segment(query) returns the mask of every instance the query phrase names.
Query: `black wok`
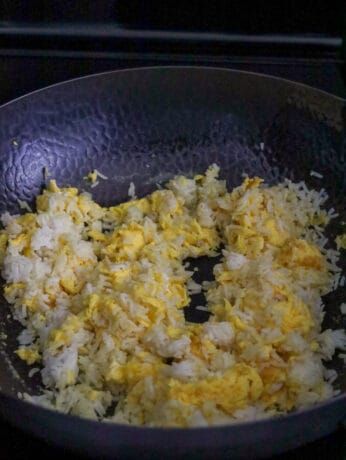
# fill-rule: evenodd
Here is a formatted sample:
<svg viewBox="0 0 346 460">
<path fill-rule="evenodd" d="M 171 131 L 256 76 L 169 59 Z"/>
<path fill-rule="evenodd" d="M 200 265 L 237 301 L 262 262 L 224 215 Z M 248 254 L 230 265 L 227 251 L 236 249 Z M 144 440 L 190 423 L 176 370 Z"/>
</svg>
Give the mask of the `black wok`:
<svg viewBox="0 0 346 460">
<path fill-rule="evenodd" d="M 346 171 L 345 100 L 306 86 L 275 78 L 242 72 L 208 68 L 166 67 L 111 72 L 70 81 L 30 94 L 0 107 L 0 211 L 18 212 L 18 199 L 32 202 L 44 184 L 44 167 L 62 184 L 86 188 L 83 178 L 90 170 L 97 168 L 111 178 L 93 190 L 95 199 L 104 205 L 126 200 L 129 183 L 133 181 L 140 196 L 153 190 L 157 184 L 179 173 L 190 174 L 203 171 L 213 162 L 218 163 L 230 187 L 240 183 L 242 172 L 260 175 L 271 183 L 286 177 L 307 182 L 309 186 L 326 188 L 330 196 L 329 207 L 333 206 L 341 215 L 329 229 L 329 235 L 334 236 L 341 231 L 345 216 Z M 17 396 L 19 392 L 38 392 L 39 380 L 28 379 L 28 368 L 13 355 L 20 326 L 8 317 L 8 307 L 2 297 L 0 301 L 0 329 L 8 335 L 8 340 L 0 344 L 0 413 L 9 422 L 49 441 L 92 455 L 120 458 L 138 456 L 151 459 L 192 455 L 239 458 L 264 457 L 287 450 L 327 434 L 334 430 L 346 414 L 346 371 L 338 357 L 329 365 L 340 373 L 336 383 L 341 395 L 314 407 L 276 419 L 211 428 L 195 429 L 151 429 L 99 423 L 60 414 L 23 402 Z M 343 327 L 339 306 L 346 294 L 340 289 L 325 299 L 327 313 L 324 326 Z M 324 175 L 322 180 L 309 176 L 312 169 Z"/>
</svg>

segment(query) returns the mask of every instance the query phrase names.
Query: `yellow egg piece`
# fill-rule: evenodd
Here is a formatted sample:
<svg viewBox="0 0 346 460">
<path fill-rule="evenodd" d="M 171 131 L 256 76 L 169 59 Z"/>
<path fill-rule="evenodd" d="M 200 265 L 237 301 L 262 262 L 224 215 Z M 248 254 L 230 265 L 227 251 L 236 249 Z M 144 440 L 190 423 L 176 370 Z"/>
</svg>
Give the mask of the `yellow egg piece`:
<svg viewBox="0 0 346 460">
<path fill-rule="evenodd" d="M 199 407 L 203 406 L 204 401 L 212 401 L 219 407 L 227 413 L 231 414 L 236 410 L 244 407 L 246 404 L 255 402 L 260 396 L 263 390 L 263 384 L 261 378 L 255 369 L 248 366 L 239 364 L 226 373 L 221 377 L 205 379 L 192 383 L 182 383 L 173 379 L 169 383 L 169 398 L 178 400 L 185 404 L 192 404 Z"/>
<path fill-rule="evenodd" d="M 36 348 L 32 347 L 20 347 L 20 348 L 15 351 L 15 352 L 19 357 L 21 359 L 27 363 L 29 365 L 31 365 L 37 362 L 41 359 L 39 352 Z"/>
</svg>

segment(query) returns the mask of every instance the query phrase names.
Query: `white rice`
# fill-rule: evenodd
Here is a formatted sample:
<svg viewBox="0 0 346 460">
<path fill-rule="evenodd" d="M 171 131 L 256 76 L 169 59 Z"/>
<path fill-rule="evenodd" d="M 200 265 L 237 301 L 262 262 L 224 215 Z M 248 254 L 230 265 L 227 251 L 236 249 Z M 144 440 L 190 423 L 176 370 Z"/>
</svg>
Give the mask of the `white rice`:
<svg viewBox="0 0 346 460">
<path fill-rule="evenodd" d="M 35 368 L 35 367 L 31 369 L 30 370 L 28 374 L 28 377 L 31 378 L 41 370 L 39 368 Z"/>
<path fill-rule="evenodd" d="M 32 211 L 31 207 L 29 205 L 26 201 L 20 200 L 19 199 L 17 200 L 20 207 L 22 209 L 26 211 L 31 213 Z"/>
<path fill-rule="evenodd" d="M 99 177 L 104 180 L 108 180 L 108 177 L 107 176 L 96 169 L 93 171 L 96 172 L 97 176 L 98 177 Z"/>
<path fill-rule="evenodd" d="M 136 199 L 135 184 L 132 182 L 131 181 L 128 191 L 128 195 L 132 200 Z"/>
<path fill-rule="evenodd" d="M 99 185 L 99 181 L 96 180 L 96 181 L 91 184 L 90 187 L 93 188 L 97 187 Z"/>
<path fill-rule="evenodd" d="M 322 179 L 323 177 L 323 175 L 317 172 L 312 170 L 310 173 L 310 176 L 315 177 L 319 179 Z"/>
</svg>

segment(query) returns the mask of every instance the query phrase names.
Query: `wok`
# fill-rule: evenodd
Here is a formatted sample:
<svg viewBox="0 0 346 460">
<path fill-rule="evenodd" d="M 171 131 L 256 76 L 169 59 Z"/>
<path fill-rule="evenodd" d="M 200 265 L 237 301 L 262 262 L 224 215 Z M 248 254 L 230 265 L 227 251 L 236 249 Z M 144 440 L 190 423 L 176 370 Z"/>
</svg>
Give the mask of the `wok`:
<svg viewBox="0 0 346 460">
<path fill-rule="evenodd" d="M 345 101 L 330 94 L 299 84 L 276 78 L 250 73 L 210 68 L 186 67 L 162 67 L 119 71 L 95 75 L 52 86 L 17 99 L 0 108 L 0 211 L 19 212 L 18 199 L 32 203 L 44 184 L 44 167 L 61 184 L 86 188 L 83 176 L 96 167 L 110 178 L 92 190 L 96 201 L 106 205 L 126 200 L 129 183 L 133 181 L 140 196 L 155 189 L 157 183 L 165 181 L 177 173 L 190 174 L 203 171 L 213 162 L 218 163 L 229 187 L 240 184 L 242 172 L 262 176 L 271 184 L 287 176 L 296 181 L 305 180 L 309 186 L 326 189 L 330 196 L 328 207 L 333 206 L 340 216 L 328 229 L 331 238 L 342 230 L 342 221 L 346 220 L 345 210 L 346 174 Z M 336 385 L 341 391 L 335 398 L 310 408 L 279 418 L 211 428 L 181 429 L 144 428 L 96 422 L 57 413 L 24 402 L 16 396 L 22 392 L 36 393 L 40 386 L 39 378 L 28 379 L 28 367 L 13 355 L 20 326 L 8 316 L 8 306 L 2 297 L 0 303 L 0 328 L 9 338 L 0 344 L 0 412 L 3 418 L 20 428 L 56 444 L 90 455 L 118 458 L 137 456 L 150 459 L 191 455 L 240 458 L 264 457 L 287 450 L 327 434 L 334 430 L 346 414 L 346 372 L 341 359 L 335 358 L 330 365 L 340 373 Z M 338 306 L 345 300 L 344 291 L 340 289 L 326 297 L 326 327 L 344 327 Z M 194 319 L 203 320 L 194 309 L 190 307 L 187 314 Z M 323 180 L 309 176 L 312 169 L 323 175 Z M 208 264 L 204 264 L 204 273 L 208 273 Z"/>
</svg>

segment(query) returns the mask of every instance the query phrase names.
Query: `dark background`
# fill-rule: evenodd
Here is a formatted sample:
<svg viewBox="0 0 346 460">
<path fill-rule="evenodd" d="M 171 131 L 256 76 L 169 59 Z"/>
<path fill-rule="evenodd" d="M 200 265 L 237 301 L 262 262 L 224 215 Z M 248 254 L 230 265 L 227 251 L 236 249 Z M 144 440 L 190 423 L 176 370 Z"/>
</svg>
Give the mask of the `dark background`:
<svg viewBox="0 0 346 460">
<path fill-rule="evenodd" d="M 181 64 L 186 65 L 207 65 L 259 72 L 295 80 L 346 97 L 345 47 L 346 1 L 279 1 L 273 2 L 253 1 L 184 1 L 180 0 L 160 2 L 137 0 L 128 1 L 106 0 L 83 1 L 15 0 L 0 0 L 0 104 L 26 93 L 60 81 L 93 73 L 129 67 Z M 0 459 L 24 459 L 40 456 L 53 459 L 74 459 L 79 457 L 36 440 L 0 420 Z M 341 427 L 335 434 L 277 458 L 281 460 L 303 459 L 310 456 L 319 459 L 346 460 L 345 432 Z"/>
<path fill-rule="evenodd" d="M 273 2 L 258 0 L 228 1 L 180 0 L 170 1 L 117 0 L 77 1 L 71 0 L 61 1 L 39 0 L 3 0 L 3 21 L 44 22 L 60 22 L 108 23 L 137 28 L 210 31 L 223 31 L 229 33 L 271 33 L 286 34 L 299 33 L 328 34 L 336 37 L 341 34 L 343 26 L 343 2 L 333 0 L 329 1 L 320 0 L 284 1 L 277 1 Z"/>
</svg>

